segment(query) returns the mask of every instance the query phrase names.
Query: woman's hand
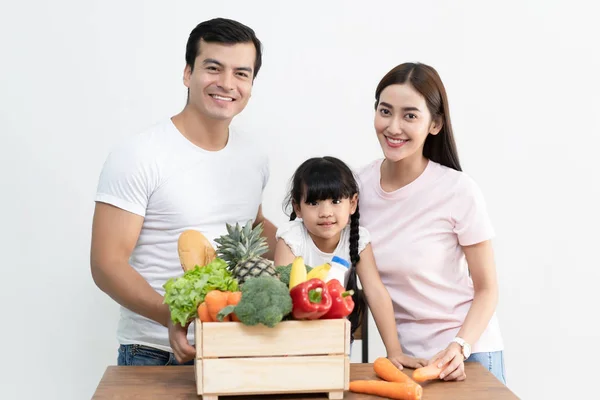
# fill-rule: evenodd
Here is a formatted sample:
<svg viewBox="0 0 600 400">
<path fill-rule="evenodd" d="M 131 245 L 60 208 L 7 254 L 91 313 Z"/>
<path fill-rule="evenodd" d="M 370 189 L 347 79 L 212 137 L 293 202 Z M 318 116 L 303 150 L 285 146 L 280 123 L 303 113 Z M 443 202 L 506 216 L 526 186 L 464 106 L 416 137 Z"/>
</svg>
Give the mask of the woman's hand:
<svg viewBox="0 0 600 400">
<path fill-rule="evenodd" d="M 428 364 L 436 362 L 438 367 L 441 368 L 445 365 L 448 364 L 441 372 L 439 378 L 445 381 L 450 381 L 452 380 L 461 381 L 466 379 L 466 375 L 464 367 L 464 358 L 461 346 L 457 343 L 453 342 L 445 349 L 437 354 L 430 360 Z"/>
<path fill-rule="evenodd" d="M 416 369 L 427 365 L 428 361 L 424 359 L 416 358 L 408 356 L 401 352 L 396 352 L 394 353 L 388 353 L 387 357 L 398 369 L 402 370 L 404 367 Z"/>
</svg>

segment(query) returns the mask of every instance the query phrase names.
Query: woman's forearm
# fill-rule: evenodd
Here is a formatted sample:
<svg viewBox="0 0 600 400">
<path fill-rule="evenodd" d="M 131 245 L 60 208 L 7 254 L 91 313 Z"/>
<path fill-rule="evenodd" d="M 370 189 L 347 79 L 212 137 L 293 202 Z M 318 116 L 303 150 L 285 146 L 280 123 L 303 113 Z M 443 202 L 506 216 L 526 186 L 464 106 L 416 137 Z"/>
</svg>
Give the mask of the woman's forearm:
<svg viewBox="0 0 600 400">
<path fill-rule="evenodd" d="M 498 300 L 498 290 L 495 288 L 486 288 L 475 292 L 473 301 L 462 326 L 457 335 L 471 345 L 478 341 L 480 337 L 487 327 L 496 308 Z"/>
<path fill-rule="evenodd" d="M 375 322 L 387 352 L 389 353 L 398 352 L 402 352 L 402 350 L 398 336 L 392 303 L 384 287 L 384 291 L 376 291 L 375 294 L 367 295 L 367 302 L 372 313 Z M 363 323 L 368 323 L 368 321 L 363 321 Z"/>
</svg>

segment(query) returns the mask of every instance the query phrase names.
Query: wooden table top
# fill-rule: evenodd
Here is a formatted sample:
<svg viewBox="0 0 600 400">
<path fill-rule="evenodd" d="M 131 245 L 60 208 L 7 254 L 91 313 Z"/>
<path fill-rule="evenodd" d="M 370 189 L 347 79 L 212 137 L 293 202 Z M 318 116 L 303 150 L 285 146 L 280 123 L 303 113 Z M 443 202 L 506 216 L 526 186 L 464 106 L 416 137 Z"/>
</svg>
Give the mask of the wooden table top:
<svg viewBox="0 0 600 400">
<path fill-rule="evenodd" d="M 196 393 L 196 386 L 193 366 L 110 366 L 106 369 L 92 400 L 113 399 L 175 399 L 179 400 L 188 399 L 201 399 Z M 459 400 L 475 399 L 480 400 L 492 400 L 519 399 L 512 392 L 480 364 L 474 362 L 465 364 L 467 379 L 461 382 L 451 382 L 437 381 L 423 384 L 423 400 L 429 400 L 448 399 Z M 257 400 L 294 399 L 299 400 L 328 399 L 327 394 L 300 394 L 302 395 L 219 396 L 219 400 Z M 378 379 L 374 373 L 372 364 L 351 363 L 350 380 L 365 379 Z M 344 400 L 369 400 L 382 399 L 382 397 L 359 394 L 347 391 L 344 395 Z M 406 369 L 407 374 L 412 375 L 412 370 Z"/>
</svg>

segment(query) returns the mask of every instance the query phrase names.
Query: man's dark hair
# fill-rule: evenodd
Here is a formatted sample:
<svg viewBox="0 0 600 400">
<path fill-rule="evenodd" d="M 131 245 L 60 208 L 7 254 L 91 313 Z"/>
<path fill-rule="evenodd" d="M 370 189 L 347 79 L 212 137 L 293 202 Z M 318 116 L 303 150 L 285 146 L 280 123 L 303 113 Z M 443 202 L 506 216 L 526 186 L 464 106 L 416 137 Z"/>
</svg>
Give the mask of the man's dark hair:
<svg viewBox="0 0 600 400">
<path fill-rule="evenodd" d="M 257 75 L 262 63 L 262 46 L 260 41 L 256 36 L 254 31 L 247 26 L 239 22 L 230 19 L 220 18 L 215 18 L 198 24 L 190 33 L 186 47 L 186 53 L 185 58 L 187 63 L 193 72 L 195 60 L 198 55 L 201 40 L 210 43 L 235 44 L 252 42 L 256 50 L 256 56 L 254 66 L 254 79 Z"/>
</svg>

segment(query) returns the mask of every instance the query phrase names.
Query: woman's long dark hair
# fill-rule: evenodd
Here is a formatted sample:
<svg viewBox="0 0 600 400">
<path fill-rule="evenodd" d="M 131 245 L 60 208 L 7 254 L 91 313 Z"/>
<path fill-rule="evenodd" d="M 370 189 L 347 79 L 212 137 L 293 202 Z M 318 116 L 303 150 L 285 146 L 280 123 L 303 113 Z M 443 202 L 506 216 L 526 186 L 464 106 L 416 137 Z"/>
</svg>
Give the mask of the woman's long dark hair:
<svg viewBox="0 0 600 400">
<path fill-rule="evenodd" d="M 289 211 L 290 221 L 297 218 L 293 205 L 300 206 L 303 202 L 308 203 L 322 200 L 351 198 L 358 193 L 358 185 L 350 168 L 342 161 L 334 157 L 327 156 L 320 158 L 312 158 L 307 160 L 299 166 L 292 178 L 290 191 L 286 199 L 284 207 Z M 359 210 L 357 205 L 356 211 L 350 217 L 350 253 L 351 263 L 348 281 L 345 289 L 355 291 L 352 297 L 355 304 L 354 308 L 349 317 L 351 324 L 351 330 L 352 336 L 360 324 L 366 306 L 363 294 L 359 291 L 356 270 L 356 266 L 360 259 L 358 250 L 359 236 Z"/>
<path fill-rule="evenodd" d="M 446 91 L 444 86 L 436 70 L 430 66 L 420 63 L 405 63 L 397 66 L 388 72 L 381 80 L 376 89 L 375 96 L 375 110 L 378 107 L 381 93 L 385 88 L 391 85 L 408 83 L 425 98 L 430 113 L 433 119 L 440 119 L 443 123 L 441 131 L 436 135 L 428 135 L 424 144 L 423 154 L 426 158 L 450 168 L 462 171 L 458 155 L 452 128 Z"/>
</svg>

